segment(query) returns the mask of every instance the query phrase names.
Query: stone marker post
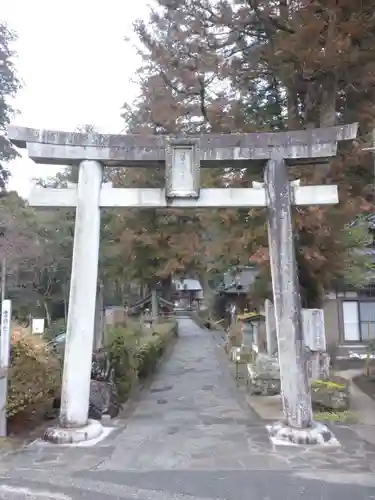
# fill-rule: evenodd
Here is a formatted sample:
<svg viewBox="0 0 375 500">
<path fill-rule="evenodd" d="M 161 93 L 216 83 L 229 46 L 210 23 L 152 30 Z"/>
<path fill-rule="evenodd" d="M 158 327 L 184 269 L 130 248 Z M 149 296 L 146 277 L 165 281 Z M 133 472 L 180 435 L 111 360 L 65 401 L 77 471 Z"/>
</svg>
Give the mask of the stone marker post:
<svg viewBox="0 0 375 500">
<path fill-rule="evenodd" d="M 7 421 L 6 410 L 8 391 L 8 373 L 10 356 L 11 340 L 12 303 L 10 299 L 5 299 L 2 301 L 1 314 L 1 327 L 0 350 L 0 437 L 7 437 Z"/>
<path fill-rule="evenodd" d="M 151 291 L 151 312 L 152 320 L 153 324 L 156 324 L 158 320 L 159 309 L 158 304 L 157 290 L 153 288 Z"/>
<path fill-rule="evenodd" d="M 302 309 L 302 327 L 304 338 L 304 342 L 310 352 L 308 363 L 310 367 L 309 373 L 311 380 L 324 379 L 329 378 L 329 357 L 326 351 L 326 342 L 324 318 L 324 311 L 321 309 Z"/>
<path fill-rule="evenodd" d="M 267 207 L 269 212 L 270 248 L 276 322 L 278 337 L 285 421 L 270 428 L 271 439 L 281 439 L 287 443 L 318 443 L 332 435 L 325 427 L 313 425 L 311 417 L 311 401 L 307 379 L 303 340 L 301 330 L 301 314 L 291 226 L 291 205 L 333 204 L 338 202 L 337 186 L 302 186 L 287 181 L 286 162 L 325 162 L 336 153 L 338 141 L 354 139 L 357 133 L 357 124 L 321 129 L 313 129 L 288 132 L 257 134 L 207 134 L 192 138 L 180 138 L 160 136 L 110 135 L 55 132 L 12 126 L 8 128 L 9 139 L 18 147 L 27 147 L 29 157 L 39 163 L 66 165 L 80 165 L 79 188 L 33 190 L 29 198 L 30 205 L 42 207 L 77 207 L 68 326 L 63 383 L 63 392 L 60 427 L 50 432 L 47 438 L 61 442 L 86 440 L 101 431 L 100 424 L 87 426 L 87 421 L 94 323 L 99 237 L 100 207 L 181 208 L 185 209 Z M 264 185 L 257 188 L 200 188 L 200 167 L 212 167 L 247 168 L 253 162 L 266 164 Z M 166 188 L 101 188 L 101 162 L 105 166 L 128 167 L 166 167 Z"/>
<path fill-rule="evenodd" d="M 274 355 L 277 349 L 277 336 L 276 331 L 275 312 L 273 304 L 269 299 L 266 299 L 264 309 L 265 307 L 265 326 L 266 332 L 267 352 L 270 356 Z"/>
</svg>

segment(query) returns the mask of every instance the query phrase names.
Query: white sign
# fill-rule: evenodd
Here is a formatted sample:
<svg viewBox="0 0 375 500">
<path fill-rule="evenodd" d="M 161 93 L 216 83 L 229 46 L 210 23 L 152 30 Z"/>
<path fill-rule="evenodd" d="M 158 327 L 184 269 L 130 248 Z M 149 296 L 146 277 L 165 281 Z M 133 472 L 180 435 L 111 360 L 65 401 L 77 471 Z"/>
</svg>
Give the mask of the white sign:
<svg viewBox="0 0 375 500">
<path fill-rule="evenodd" d="M 166 149 L 166 192 L 167 198 L 195 198 L 199 197 L 200 170 L 198 152 L 196 144 L 183 144 L 170 144 Z"/>
<path fill-rule="evenodd" d="M 326 350 L 325 323 L 324 325 L 324 311 L 321 309 L 302 309 L 302 327 L 304 338 L 305 345 L 309 347 L 311 351 L 318 352 L 325 352 Z"/>
<path fill-rule="evenodd" d="M 2 302 L 1 319 L 1 327 L 0 350 L 0 366 L 3 368 L 7 368 L 9 364 L 10 345 L 11 333 L 11 300 L 5 300 Z"/>
<path fill-rule="evenodd" d="M 43 334 L 45 329 L 45 322 L 44 318 L 33 318 L 32 321 L 32 333 L 35 334 Z"/>
<path fill-rule="evenodd" d="M 172 170 L 172 187 L 173 191 L 177 192 L 181 195 L 189 195 L 194 189 L 194 178 L 192 174 L 193 170 L 193 152 L 192 148 L 186 147 L 177 147 L 173 149 Z"/>
</svg>

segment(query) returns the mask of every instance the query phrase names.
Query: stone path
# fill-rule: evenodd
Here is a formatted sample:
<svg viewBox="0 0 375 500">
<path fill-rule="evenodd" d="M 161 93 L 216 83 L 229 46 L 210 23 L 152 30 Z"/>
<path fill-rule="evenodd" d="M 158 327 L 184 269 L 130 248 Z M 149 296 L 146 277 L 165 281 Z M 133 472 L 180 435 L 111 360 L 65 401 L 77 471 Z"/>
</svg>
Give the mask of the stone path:
<svg viewBox="0 0 375 500">
<path fill-rule="evenodd" d="M 115 422 L 116 428 L 107 439 L 93 447 L 60 447 L 35 443 L 20 452 L 0 459 L 0 499 L 110 500 L 119 499 L 152 500 L 207 500 L 211 499 L 236 500 L 292 500 L 375 499 L 375 446 L 364 440 L 359 440 L 357 434 L 344 426 L 335 427 L 334 432 L 344 445 L 341 449 L 321 452 L 292 448 L 272 449 L 263 423 L 256 414 L 246 406 L 229 374 L 227 363 L 213 333 L 199 328 L 189 319 L 179 319 L 180 337 L 170 358 L 163 364 L 150 389 L 143 394 L 133 413 L 125 419 Z"/>
</svg>

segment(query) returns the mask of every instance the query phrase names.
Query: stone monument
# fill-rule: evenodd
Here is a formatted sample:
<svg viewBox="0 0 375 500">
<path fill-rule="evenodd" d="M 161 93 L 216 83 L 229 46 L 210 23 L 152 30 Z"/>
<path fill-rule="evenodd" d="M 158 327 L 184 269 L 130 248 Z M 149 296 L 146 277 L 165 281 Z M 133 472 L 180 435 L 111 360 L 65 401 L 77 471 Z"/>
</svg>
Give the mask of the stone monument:
<svg viewBox="0 0 375 500">
<path fill-rule="evenodd" d="M 310 380 L 328 379 L 330 374 L 330 361 L 329 356 L 326 351 L 326 341 L 324 319 L 324 313 L 322 309 L 302 309 L 302 326 L 305 344 L 310 351 L 310 355 L 308 361 Z"/>
</svg>

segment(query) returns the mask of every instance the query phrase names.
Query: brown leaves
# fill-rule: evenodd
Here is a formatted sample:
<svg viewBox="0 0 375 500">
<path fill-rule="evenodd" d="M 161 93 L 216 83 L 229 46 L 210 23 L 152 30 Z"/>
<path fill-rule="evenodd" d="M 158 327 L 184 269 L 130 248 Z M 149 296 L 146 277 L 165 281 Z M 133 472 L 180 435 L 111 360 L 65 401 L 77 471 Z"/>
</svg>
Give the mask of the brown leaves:
<svg viewBox="0 0 375 500">
<path fill-rule="evenodd" d="M 289 127 L 331 126 L 336 122 L 360 122 L 360 137 L 357 146 L 340 146 L 338 157 L 324 167 L 307 165 L 291 172 L 293 178 L 300 178 L 303 184 L 339 184 L 340 205 L 336 207 L 307 207 L 294 210 L 294 222 L 299 256 L 308 276 L 319 272 L 326 287 L 346 267 L 348 256 L 343 238 L 343 229 L 359 212 L 372 210 L 372 195 L 364 189 L 373 181 L 372 155 L 362 153 L 362 143 L 371 141 L 371 129 L 375 123 L 375 110 L 372 104 L 375 98 L 375 19 L 368 14 L 375 2 L 325 2 L 270 2 L 263 0 L 232 4 L 226 1 L 192 0 L 185 2 L 161 0 L 148 25 L 138 23 L 136 30 L 144 47 L 144 63 L 140 76 L 141 90 L 140 99 L 127 112 L 127 123 L 131 131 L 153 133 L 194 134 L 209 131 L 232 133 L 243 131 L 285 130 Z M 197 213 L 127 211 L 116 230 L 123 233 L 119 238 L 119 253 L 138 263 L 140 273 L 165 274 L 184 267 L 207 268 L 218 262 L 223 266 L 235 260 L 247 263 L 249 257 L 261 265 L 268 265 L 266 218 L 265 210 L 207 210 Z M 254 177 L 251 171 L 215 173 L 202 173 L 203 186 L 249 186 Z M 134 169 L 122 176 L 118 185 L 164 185 L 163 172 L 145 174 Z"/>
</svg>

